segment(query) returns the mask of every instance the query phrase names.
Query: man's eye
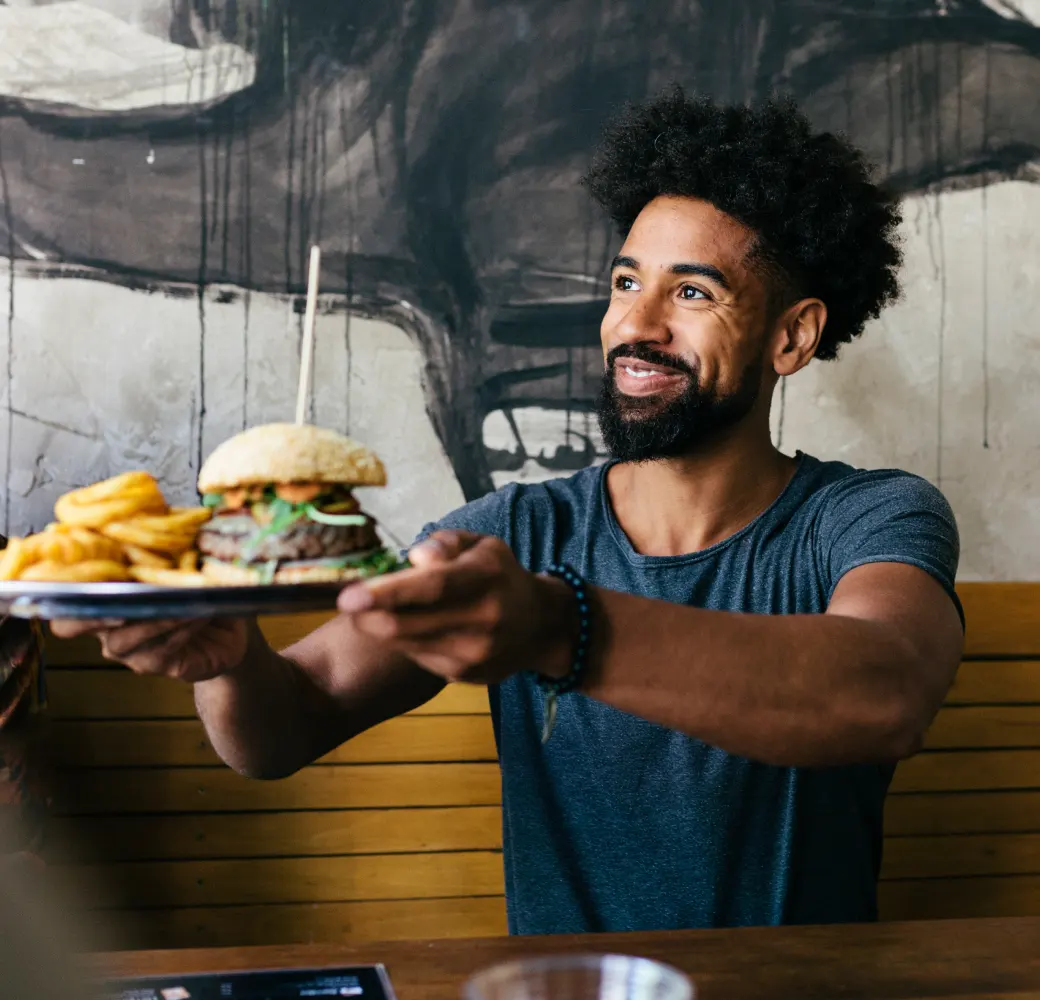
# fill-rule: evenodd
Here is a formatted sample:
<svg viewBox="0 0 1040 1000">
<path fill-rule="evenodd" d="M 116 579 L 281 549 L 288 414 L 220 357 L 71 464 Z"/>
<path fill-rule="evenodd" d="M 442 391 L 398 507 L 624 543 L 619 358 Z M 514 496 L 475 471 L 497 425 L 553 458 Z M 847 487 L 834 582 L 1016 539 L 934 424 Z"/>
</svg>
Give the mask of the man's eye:
<svg viewBox="0 0 1040 1000">
<path fill-rule="evenodd" d="M 679 293 L 683 299 L 690 301 L 709 297 L 702 290 L 690 285 L 683 285 Z"/>
<path fill-rule="evenodd" d="M 637 287 L 635 279 L 630 276 L 624 275 L 620 275 L 615 278 L 614 287 L 620 291 L 632 291 Z"/>
</svg>

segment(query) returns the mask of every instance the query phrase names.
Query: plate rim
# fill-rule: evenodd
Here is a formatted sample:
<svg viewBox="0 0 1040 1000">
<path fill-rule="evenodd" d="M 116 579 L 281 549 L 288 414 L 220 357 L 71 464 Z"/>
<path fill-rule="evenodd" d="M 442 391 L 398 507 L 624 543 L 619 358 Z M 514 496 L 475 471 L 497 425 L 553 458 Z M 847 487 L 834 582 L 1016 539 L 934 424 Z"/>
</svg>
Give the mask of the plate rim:
<svg viewBox="0 0 1040 1000">
<path fill-rule="evenodd" d="M 332 588 L 343 589 L 361 581 L 363 577 L 340 581 L 316 581 L 293 583 L 211 585 L 178 587 L 150 584 L 133 581 L 103 581 L 76 583 L 33 581 L 0 581 L 0 600 L 11 600 L 23 597 L 58 599 L 75 599 L 134 598 L 139 596 L 204 595 L 208 594 L 241 595 L 266 593 L 317 592 Z"/>
</svg>

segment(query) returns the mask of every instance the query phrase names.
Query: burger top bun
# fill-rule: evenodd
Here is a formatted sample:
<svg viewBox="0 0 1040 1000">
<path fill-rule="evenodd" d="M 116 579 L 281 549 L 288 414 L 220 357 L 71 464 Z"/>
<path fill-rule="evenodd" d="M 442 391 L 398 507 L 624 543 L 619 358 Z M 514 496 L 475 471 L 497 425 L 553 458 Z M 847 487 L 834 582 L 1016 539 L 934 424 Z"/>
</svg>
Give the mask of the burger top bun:
<svg viewBox="0 0 1040 1000">
<path fill-rule="evenodd" d="M 253 427 L 226 440 L 213 451 L 203 465 L 198 478 L 198 490 L 203 493 L 218 493 L 239 487 L 285 483 L 324 483 L 354 486 L 384 486 L 387 482 L 385 468 L 377 456 L 359 443 L 335 431 L 308 425 L 277 423 Z"/>
</svg>

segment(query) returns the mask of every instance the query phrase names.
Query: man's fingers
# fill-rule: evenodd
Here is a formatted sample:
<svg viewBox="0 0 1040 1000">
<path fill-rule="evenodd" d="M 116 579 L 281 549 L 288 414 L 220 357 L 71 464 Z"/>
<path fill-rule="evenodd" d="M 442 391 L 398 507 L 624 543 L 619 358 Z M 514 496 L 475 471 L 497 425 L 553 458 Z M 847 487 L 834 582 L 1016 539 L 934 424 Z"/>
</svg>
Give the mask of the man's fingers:
<svg viewBox="0 0 1040 1000">
<path fill-rule="evenodd" d="M 489 654 L 493 642 L 483 630 L 452 630 L 442 635 L 419 639 L 406 639 L 395 643 L 396 648 L 421 666 L 446 678 L 457 680 L 465 678 L 472 667 L 483 662 Z"/>
<path fill-rule="evenodd" d="M 492 577 L 500 568 L 493 558 L 489 558 L 502 543 L 496 539 L 464 531 L 438 531 L 408 552 L 412 568 L 347 587 L 339 595 L 338 606 L 341 613 L 354 614 L 371 610 L 396 610 L 421 607 L 430 610 L 473 598 L 492 584 Z"/>
<path fill-rule="evenodd" d="M 103 655 L 113 659 L 124 660 L 147 653 L 161 647 L 170 637 L 182 632 L 188 638 L 196 634 L 208 624 L 208 619 L 186 620 L 164 620 L 131 625 L 102 632 L 100 636 Z"/>
<path fill-rule="evenodd" d="M 341 613 L 353 614 L 375 610 L 394 611 L 410 608 L 432 610 L 473 598 L 486 584 L 486 574 L 479 569 L 449 564 L 409 569 L 345 588 L 339 596 L 338 607 Z"/>
<path fill-rule="evenodd" d="M 374 610 L 354 615 L 355 627 L 374 638 L 384 640 L 425 640 L 447 636 L 457 631 L 473 628 L 472 616 L 465 611 L 429 612 L 425 611 L 397 612 Z"/>
<path fill-rule="evenodd" d="M 408 555 L 409 561 L 415 568 L 425 568 L 440 563 L 451 561 L 479 542 L 483 536 L 470 532 L 451 530 L 442 530 L 434 533 L 410 549 Z"/>
<path fill-rule="evenodd" d="M 50 630 L 57 638 L 68 639 L 76 638 L 85 635 L 95 635 L 107 630 L 121 627 L 124 623 L 120 620 L 97 620 L 57 619 L 50 622 Z"/>
<path fill-rule="evenodd" d="M 188 649 L 200 632 L 207 627 L 207 622 L 195 622 L 168 634 L 137 650 L 127 658 L 126 665 L 137 674 L 163 674 L 184 679 L 190 676 L 199 658 L 198 651 L 193 652 Z"/>
</svg>

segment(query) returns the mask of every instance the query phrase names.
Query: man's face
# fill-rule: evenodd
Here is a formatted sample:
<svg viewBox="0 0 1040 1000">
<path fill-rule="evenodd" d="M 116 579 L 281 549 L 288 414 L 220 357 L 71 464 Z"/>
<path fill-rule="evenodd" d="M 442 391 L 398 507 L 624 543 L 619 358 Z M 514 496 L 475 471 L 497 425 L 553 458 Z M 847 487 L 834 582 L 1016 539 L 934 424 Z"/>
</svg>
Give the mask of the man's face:
<svg viewBox="0 0 1040 1000">
<path fill-rule="evenodd" d="M 619 461 L 643 461 L 689 454 L 723 430 L 742 420 L 755 406 L 764 388 L 766 342 L 769 325 L 769 295 L 764 279 L 748 260 L 755 234 L 705 201 L 661 196 L 642 209 L 613 265 L 611 300 L 600 329 L 606 367 L 599 405 L 600 426 L 609 452 Z"/>
</svg>

